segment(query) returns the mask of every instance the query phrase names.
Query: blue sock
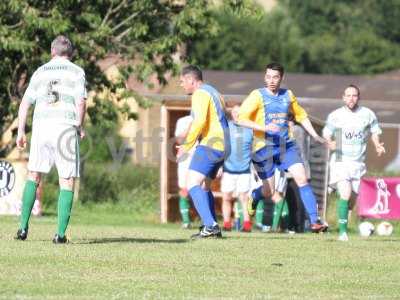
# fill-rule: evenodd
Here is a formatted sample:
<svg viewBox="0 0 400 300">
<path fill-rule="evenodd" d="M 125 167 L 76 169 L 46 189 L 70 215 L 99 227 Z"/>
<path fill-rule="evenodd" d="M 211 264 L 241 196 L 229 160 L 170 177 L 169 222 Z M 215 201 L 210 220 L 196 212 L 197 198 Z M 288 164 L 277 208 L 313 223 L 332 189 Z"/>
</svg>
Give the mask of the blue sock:
<svg viewBox="0 0 400 300">
<path fill-rule="evenodd" d="M 189 193 L 193 201 L 195 207 L 202 221 L 205 226 L 213 226 L 215 222 L 215 221 L 209 207 L 209 197 L 206 191 L 203 190 L 200 185 L 196 185 L 189 190 Z"/>
<path fill-rule="evenodd" d="M 215 221 L 217 220 L 215 210 L 215 202 L 213 194 L 211 190 L 210 190 L 207 192 L 208 196 L 209 207 L 212 215 Z"/>
<path fill-rule="evenodd" d="M 315 196 L 310 185 L 311 184 L 308 184 L 304 186 L 299 188 L 301 199 L 308 214 L 310 219 L 310 224 L 314 224 L 318 221 L 317 202 Z"/>
<path fill-rule="evenodd" d="M 257 189 L 253 190 L 251 195 L 255 203 L 256 203 L 260 202 L 258 201 L 264 198 L 263 192 L 262 190 L 263 186 L 258 187 Z"/>
</svg>

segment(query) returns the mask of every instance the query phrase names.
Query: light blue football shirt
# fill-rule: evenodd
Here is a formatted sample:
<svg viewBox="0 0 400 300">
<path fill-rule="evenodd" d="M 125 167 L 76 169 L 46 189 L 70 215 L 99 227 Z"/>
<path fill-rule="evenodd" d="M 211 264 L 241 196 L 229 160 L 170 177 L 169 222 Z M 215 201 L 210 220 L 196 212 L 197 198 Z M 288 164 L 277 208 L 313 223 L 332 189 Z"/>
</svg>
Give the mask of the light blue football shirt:
<svg viewBox="0 0 400 300">
<path fill-rule="evenodd" d="M 253 129 L 243 127 L 236 124 L 232 121 L 228 121 L 228 123 L 230 134 L 231 150 L 229 156 L 225 160 L 223 168 L 225 172 L 236 174 L 250 173 L 250 166 L 252 149 L 253 137 Z"/>
</svg>

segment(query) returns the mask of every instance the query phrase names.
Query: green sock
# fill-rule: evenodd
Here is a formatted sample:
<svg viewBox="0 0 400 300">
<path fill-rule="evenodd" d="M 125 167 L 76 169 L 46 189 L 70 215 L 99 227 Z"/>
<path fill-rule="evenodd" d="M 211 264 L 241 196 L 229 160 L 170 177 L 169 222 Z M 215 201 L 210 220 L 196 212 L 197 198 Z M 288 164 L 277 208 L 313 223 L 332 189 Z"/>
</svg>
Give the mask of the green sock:
<svg viewBox="0 0 400 300">
<path fill-rule="evenodd" d="M 283 199 L 283 207 L 281 217 L 282 218 L 284 223 L 286 227 L 286 230 L 289 225 L 289 211 L 288 204 L 286 200 L 287 199 Z"/>
<path fill-rule="evenodd" d="M 339 232 L 340 234 L 345 233 L 347 232 L 348 214 L 348 202 L 347 200 L 339 199 L 337 202 L 337 210 L 338 220 Z"/>
<path fill-rule="evenodd" d="M 30 217 L 33 206 L 36 199 L 36 192 L 38 185 L 36 182 L 27 179 L 23 193 L 21 217 L 20 229 L 25 229 L 25 231 L 28 227 Z"/>
<path fill-rule="evenodd" d="M 277 230 L 278 226 L 279 226 L 279 222 L 281 217 L 284 204 L 285 203 L 283 199 L 282 200 L 276 203 L 275 202 L 274 210 L 274 214 L 273 218 L 272 229 L 273 231 Z"/>
<path fill-rule="evenodd" d="M 262 224 L 263 219 L 264 207 L 264 202 L 262 198 L 258 203 L 256 209 L 255 220 L 256 218 L 256 224 Z"/>
<path fill-rule="evenodd" d="M 191 223 L 190 222 L 189 210 L 190 206 L 189 199 L 186 197 L 180 196 L 179 199 L 179 206 L 180 212 L 182 219 L 182 223 L 187 224 Z"/>
<path fill-rule="evenodd" d="M 72 207 L 73 199 L 73 191 L 61 189 L 59 194 L 58 205 L 58 234 L 60 237 L 64 237 L 69 221 Z"/>
</svg>

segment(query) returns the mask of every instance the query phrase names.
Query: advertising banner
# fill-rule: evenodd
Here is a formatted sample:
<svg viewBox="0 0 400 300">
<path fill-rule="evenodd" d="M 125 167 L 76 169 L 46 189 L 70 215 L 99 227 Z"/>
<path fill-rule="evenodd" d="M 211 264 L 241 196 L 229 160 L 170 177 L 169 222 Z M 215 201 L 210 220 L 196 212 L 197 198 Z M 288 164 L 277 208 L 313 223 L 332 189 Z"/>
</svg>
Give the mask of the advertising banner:
<svg viewBox="0 0 400 300">
<path fill-rule="evenodd" d="M 358 198 L 358 215 L 365 218 L 388 219 L 400 219 L 400 177 L 375 178 L 372 177 L 368 178 L 363 178 L 361 182 Z"/>
</svg>

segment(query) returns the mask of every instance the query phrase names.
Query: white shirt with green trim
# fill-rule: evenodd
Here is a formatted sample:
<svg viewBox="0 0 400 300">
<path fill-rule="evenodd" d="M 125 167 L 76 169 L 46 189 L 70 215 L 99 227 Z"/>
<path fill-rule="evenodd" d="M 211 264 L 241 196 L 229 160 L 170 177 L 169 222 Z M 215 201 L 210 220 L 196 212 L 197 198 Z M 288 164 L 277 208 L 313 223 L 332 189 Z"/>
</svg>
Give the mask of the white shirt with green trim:
<svg viewBox="0 0 400 300">
<path fill-rule="evenodd" d="M 33 120 L 33 126 L 44 123 L 47 124 L 63 124 L 75 126 L 79 125 L 79 119 L 77 106 L 78 102 L 87 98 L 85 74 L 83 69 L 65 58 L 56 56 L 47 63 L 38 68 L 34 73 L 29 83 L 29 85 L 22 100 L 26 100 L 35 105 Z"/>
<path fill-rule="evenodd" d="M 333 137 L 336 142 L 336 148 L 331 157 L 331 162 L 364 162 L 366 155 L 367 142 L 370 134 L 381 134 L 382 130 L 379 126 L 376 116 L 373 111 L 365 107 L 359 106 L 354 112 L 345 106 L 336 110 L 329 114 L 322 134 L 325 136 Z"/>
</svg>

